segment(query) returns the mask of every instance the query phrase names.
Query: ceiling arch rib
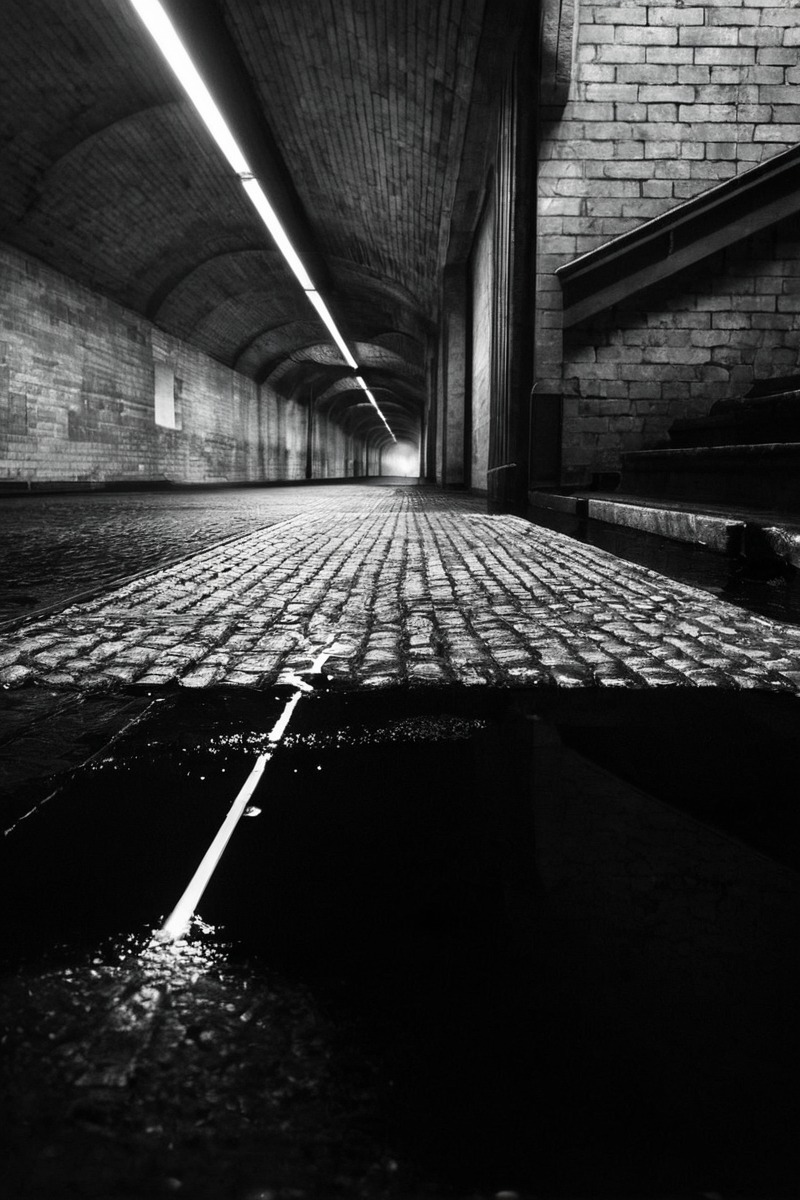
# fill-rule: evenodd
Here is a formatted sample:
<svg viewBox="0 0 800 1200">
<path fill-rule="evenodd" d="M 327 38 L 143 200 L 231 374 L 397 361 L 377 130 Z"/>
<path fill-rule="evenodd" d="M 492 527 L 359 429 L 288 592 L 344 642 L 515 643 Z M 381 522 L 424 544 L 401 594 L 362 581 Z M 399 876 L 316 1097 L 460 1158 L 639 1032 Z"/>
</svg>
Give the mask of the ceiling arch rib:
<svg viewBox="0 0 800 1200">
<path fill-rule="evenodd" d="M 202 257 L 198 258 L 198 247 L 195 241 L 176 244 L 168 260 L 161 258 L 153 261 L 147 271 L 140 278 L 142 284 L 149 283 L 150 293 L 146 308 L 147 317 L 155 321 L 169 320 L 172 310 L 179 311 L 187 302 L 186 295 L 194 291 L 201 295 L 207 286 L 211 291 L 221 288 L 223 277 L 230 276 L 229 288 L 242 272 L 242 263 L 253 262 L 253 279 L 264 283 L 264 267 L 268 276 L 274 274 L 283 278 L 278 252 L 267 247 L 249 231 L 232 229 L 222 231 L 202 245 Z"/>
<path fill-rule="evenodd" d="M 405 379 L 420 382 L 419 373 L 415 365 L 409 365 L 397 356 L 363 343 L 357 343 L 356 348 L 363 366 L 359 370 L 360 374 L 366 372 L 371 378 L 400 376 Z M 287 352 L 285 361 L 275 367 L 264 380 L 275 385 L 282 374 L 293 366 L 308 365 L 309 369 L 321 366 L 338 370 L 343 369 L 335 348 L 328 343 L 318 343 Z M 357 376 L 350 368 L 343 368 L 354 384 Z"/>
<path fill-rule="evenodd" d="M 319 323 L 311 320 L 297 320 L 283 323 L 272 329 L 263 330 L 252 339 L 248 347 L 240 356 L 236 364 L 236 369 L 249 376 L 259 384 L 269 384 L 272 375 L 291 354 L 309 347 L 319 344 L 320 332 Z M 339 362 L 339 366 L 344 369 L 343 363 Z"/>
<path fill-rule="evenodd" d="M 340 380 L 315 398 L 315 407 L 321 411 L 341 411 L 343 407 L 365 405 L 370 406 L 361 388 L 353 385 L 352 380 Z M 390 387 L 373 387 L 373 391 L 383 396 L 387 405 L 391 404 L 399 410 L 418 420 L 423 401 L 421 397 L 400 394 Z"/>
<path fill-rule="evenodd" d="M 301 301 L 292 305 L 284 299 L 279 301 L 272 294 L 259 291 L 235 293 L 218 304 L 201 318 L 187 336 L 187 340 L 197 344 L 202 343 L 213 356 L 229 366 L 234 366 L 241 343 L 248 340 L 254 324 L 261 325 L 280 318 L 280 309 L 294 310 L 294 315 L 300 317 Z"/>
<path fill-rule="evenodd" d="M 282 331 L 287 338 L 287 344 L 292 348 L 285 353 L 294 353 L 316 343 L 319 339 L 311 336 L 305 338 L 299 333 L 287 334 L 288 329 L 300 331 L 307 328 L 313 333 L 319 334 L 316 325 L 312 331 L 310 322 L 287 322 L 282 320 L 275 323 L 261 327 L 253 334 L 249 334 L 247 338 L 237 349 L 234 365 L 235 369 L 245 374 L 250 373 L 241 365 L 253 354 L 264 338 L 273 337 Z M 297 340 L 299 335 L 301 340 Z"/>
<path fill-rule="evenodd" d="M 269 280 L 262 280 L 262 286 L 247 289 L 227 286 L 228 280 L 205 282 L 202 276 L 195 279 L 191 292 L 183 296 L 176 308 L 160 324 L 195 344 L 202 343 L 216 357 L 224 357 L 224 361 L 233 366 L 241 355 L 241 347 L 252 342 L 254 329 L 274 328 L 292 319 L 302 319 L 304 306 L 301 302 L 278 291 L 264 286 Z M 218 344 L 221 329 L 229 329 L 224 348 Z"/>
<path fill-rule="evenodd" d="M 53 130 L 39 148 L 39 157 L 29 174 L 24 191 L 20 197 L 21 201 L 18 218 L 34 216 L 41 198 L 46 196 L 49 177 L 55 177 L 74 160 L 82 162 L 91 156 L 106 137 L 124 135 L 129 125 L 135 130 L 150 112 L 159 111 L 175 102 L 166 97 L 154 105 L 138 103 L 127 98 L 109 96 L 107 110 L 98 107 L 94 120 L 88 122 L 79 120 L 79 113 L 74 115 L 73 122 Z"/>
<path fill-rule="evenodd" d="M 0 196 L 0 226 L 4 239 L 13 237 L 17 222 L 23 218 L 33 196 L 41 191 L 41 180 L 52 165 L 95 134 L 150 106 L 159 106 L 174 97 L 174 90 L 161 67 L 130 56 L 131 38 L 135 35 L 136 15 L 124 5 L 116 5 L 111 21 L 99 5 L 79 14 L 60 0 L 3 0 L 3 95 L 7 101 L 7 119 L 4 123 L 4 159 L 7 166 Z M 50 253 L 39 256 L 57 267 L 58 245 L 50 241 Z"/>
<path fill-rule="evenodd" d="M 146 312 L 152 289 L 150 283 L 153 261 L 169 261 L 178 245 L 194 245 L 196 257 L 203 257 L 205 245 L 220 237 L 220 211 L 225 213 L 225 226 L 253 240 L 258 226 L 232 182 L 205 153 L 182 103 L 148 108 L 91 136 L 53 164 L 42 179 L 38 191 L 15 232 L 15 243 L 39 255 L 44 239 L 57 243 L 57 268 L 138 312 Z"/>
<path fill-rule="evenodd" d="M 381 276 L 364 264 L 332 258 L 330 265 L 333 290 L 331 294 L 332 303 L 343 310 L 348 328 L 357 330 L 357 338 L 373 341 L 375 334 L 399 331 L 423 342 L 434 330 L 434 326 L 427 316 L 419 299 L 396 280 Z"/>
<path fill-rule="evenodd" d="M 352 382 L 343 380 L 335 392 L 332 386 L 315 404 L 315 409 L 352 432 L 363 424 L 367 429 L 374 423 L 375 414 L 371 404 L 363 398 L 362 389 L 352 386 Z M 408 439 L 418 445 L 423 402 L 397 396 L 390 388 L 375 389 L 380 396 L 379 403 L 388 420 L 394 434 Z"/>
</svg>

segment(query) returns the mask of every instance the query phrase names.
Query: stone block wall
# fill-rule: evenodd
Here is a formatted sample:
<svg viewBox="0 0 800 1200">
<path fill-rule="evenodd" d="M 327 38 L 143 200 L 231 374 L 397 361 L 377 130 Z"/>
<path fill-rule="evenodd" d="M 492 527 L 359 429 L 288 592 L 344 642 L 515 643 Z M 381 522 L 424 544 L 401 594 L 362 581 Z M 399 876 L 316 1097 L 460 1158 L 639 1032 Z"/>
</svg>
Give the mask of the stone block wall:
<svg viewBox="0 0 800 1200">
<path fill-rule="evenodd" d="M 304 479 L 306 462 L 306 410 L 231 370 L 134 314 L 14 249 L 0 246 L 0 485 L 59 482 L 90 486 L 110 482 L 234 483 Z M 340 430 L 321 430 L 315 475 L 348 475 L 344 436 Z M 155 397 L 157 376 L 163 410 L 157 423 Z"/>
<path fill-rule="evenodd" d="M 584 482 L 593 471 L 614 470 L 623 451 L 656 446 L 666 440 L 669 427 L 678 417 L 705 415 L 715 400 L 743 396 L 756 381 L 800 372 L 800 228 L 796 221 L 788 221 L 708 259 L 672 280 L 566 332 L 564 339 L 564 411 L 563 452 L 566 482 Z"/>
<path fill-rule="evenodd" d="M 775 0 L 709 0 L 679 4 L 672 0 L 624 0 L 614 3 L 588 3 L 579 3 L 572 77 L 565 106 L 542 109 L 538 188 L 537 345 L 537 390 L 558 392 L 562 384 L 561 292 L 553 270 L 797 143 L 800 132 L 800 7 Z M 674 336 L 660 345 L 675 371 L 692 376 L 671 381 L 678 386 L 700 382 L 693 368 L 714 365 L 700 361 L 705 348 L 687 339 L 681 347 L 668 308 L 664 326 Z M 624 422 L 614 432 L 632 442 L 638 416 L 626 409 L 614 414 Z M 663 391 L 667 382 L 642 373 L 655 405 L 674 399 Z M 606 463 L 612 455 L 612 443 L 605 444 L 599 462 Z M 606 437 L 610 431 L 597 425 L 584 433 Z M 625 402 L 629 397 L 610 394 L 609 401 Z M 631 368 L 651 365 L 646 360 L 630 363 Z M 651 412 L 658 420 L 664 415 L 657 406 Z M 782 333 L 780 319 L 771 328 Z M 573 403 L 569 419 L 578 416 Z M 707 383 L 726 382 L 710 376 Z M 614 353 L 607 344 L 602 355 Z M 635 402 L 644 405 L 646 393 Z"/>
</svg>

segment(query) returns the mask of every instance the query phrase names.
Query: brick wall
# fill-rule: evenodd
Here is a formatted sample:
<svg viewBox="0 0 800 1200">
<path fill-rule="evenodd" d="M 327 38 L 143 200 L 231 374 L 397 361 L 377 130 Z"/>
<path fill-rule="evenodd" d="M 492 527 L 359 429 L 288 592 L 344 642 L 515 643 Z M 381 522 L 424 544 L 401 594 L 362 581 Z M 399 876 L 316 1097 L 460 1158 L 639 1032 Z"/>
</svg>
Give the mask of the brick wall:
<svg viewBox="0 0 800 1200">
<path fill-rule="evenodd" d="M 132 313 L 19 252 L 0 245 L 0 482 L 68 482 L 94 484 L 109 481 L 239 482 L 304 478 L 306 456 L 306 410 L 222 365 Z M 316 475 L 345 475 L 345 435 L 326 426 L 321 432 Z M 173 381 L 174 428 L 155 423 L 155 377 L 158 369 L 163 390 Z"/>
<path fill-rule="evenodd" d="M 796 221 L 789 221 L 711 258 L 672 281 L 567 332 L 564 341 L 564 447 L 565 481 L 583 481 L 593 471 L 615 469 L 622 451 L 652 447 L 665 440 L 670 424 L 679 417 L 705 414 L 716 399 L 744 396 L 754 381 L 800 372 L 800 229 Z"/>
<path fill-rule="evenodd" d="M 627 3 L 582 3 L 574 77 L 567 106 L 559 113 L 545 113 L 539 181 L 541 232 L 547 239 L 547 252 L 565 261 L 592 248 L 790 146 L 798 141 L 800 62 L 800 5 L 753 0 L 678 4 L 673 0 L 631 0 Z"/>
<path fill-rule="evenodd" d="M 573 72 L 566 106 L 543 110 L 538 178 L 537 386 L 543 393 L 560 390 L 562 377 L 561 293 L 552 272 L 559 266 L 797 143 L 800 130 L 800 5 L 759 0 L 710 0 L 680 4 L 672 0 L 625 0 L 615 3 L 581 3 Z M 676 336 L 661 343 L 675 370 L 692 373 L 703 347 L 686 342 L 687 362 L 677 363 L 681 348 Z M 618 412 L 617 442 L 632 440 L 639 420 L 627 410 Z M 666 399 L 661 383 L 641 380 L 659 393 L 655 405 Z M 584 433 L 608 438 L 609 431 L 596 426 Z M 610 442 L 600 457 L 605 464 L 612 457 Z M 698 379 L 675 378 L 675 385 L 698 383 Z M 623 403 L 629 397 L 613 395 L 608 400 Z M 653 416 L 664 416 L 656 406 Z"/>
</svg>

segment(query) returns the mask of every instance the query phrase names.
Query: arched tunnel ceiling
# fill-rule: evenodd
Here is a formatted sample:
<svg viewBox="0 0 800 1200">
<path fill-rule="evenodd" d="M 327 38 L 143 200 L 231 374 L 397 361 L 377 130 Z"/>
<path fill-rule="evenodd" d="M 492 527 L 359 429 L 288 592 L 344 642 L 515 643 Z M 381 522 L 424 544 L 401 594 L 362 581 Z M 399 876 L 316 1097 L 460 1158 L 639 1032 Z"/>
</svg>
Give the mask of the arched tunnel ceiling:
<svg viewBox="0 0 800 1200">
<path fill-rule="evenodd" d="M 480 193 L 482 177 L 466 178 L 463 163 L 483 160 L 463 153 L 472 96 L 485 93 L 491 72 L 479 65 L 487 30 L 525 8 L 520 0 L 258 0 L 164 0 L 362 368 L 362 373 L 402 435 L 418 437 L 424 403 L 426 342 L 435 322 L 440 275 L 446 261 L 455 194 Z M 326 395 L 355 421 L 364 393 L 347 385 L 340 358 L 328 336 L 226 164 L 126 0 L 4 0 L 0 61 L 0 240 L 24 250 L 247 375 L 297 394 Z"/>
</svg>

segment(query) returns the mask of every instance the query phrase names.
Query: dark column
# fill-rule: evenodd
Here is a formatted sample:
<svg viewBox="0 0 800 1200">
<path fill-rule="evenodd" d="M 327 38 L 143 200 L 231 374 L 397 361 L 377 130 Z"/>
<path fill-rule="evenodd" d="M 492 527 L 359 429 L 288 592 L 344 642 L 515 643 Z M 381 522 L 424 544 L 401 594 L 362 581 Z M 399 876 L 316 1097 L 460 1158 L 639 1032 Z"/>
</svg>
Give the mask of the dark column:
<svg viewBox="0 0 800 1200">
<path fill-rule="evenodd" d="M 305 478 L 310 481 L 313 477 L 313 448 L 314 426 L 314 403 L 313 392 L 310 392 L 308 397 L 307 406 L 306 445 L 306 455 Z"/>
<path fill-rule="evenodd" d="M 438 403 L 437 388 L 437 377 L 438 347 L 437 342 L 431 337 L 428 343 L 428 348 L 426 360 L 426 378 L 427 390 L 426 413 L 424 441 L 422 449 L 423 457 L 423 473 L 427 481 L 436 482 L 436 459 L 437 449 L 436 438 Z"/>
<path fill-rule="evenodd" d="M 441 443 L 437 457 L 440 464 L 439 479 L 443 486 L 464 487 L 465 433 L 467 382 L 467 277 L 465 265 L 447 267 L 444 275 L 440 375 L 440 431 Z"/>
<path fill-rule="evenodd" d="M 532 164 L 531 37 L 525 37 L 507 78 L 500 103 L 498 149 L 495 164 L 494 279 L 491 380 L 492 399 L 487 487 L 490 511 L 524 512 L 527 504 L 529 436 L 529 402 L 533 369 L 531 342 L 532 252 L 535 205 Z"/>
</svg>

